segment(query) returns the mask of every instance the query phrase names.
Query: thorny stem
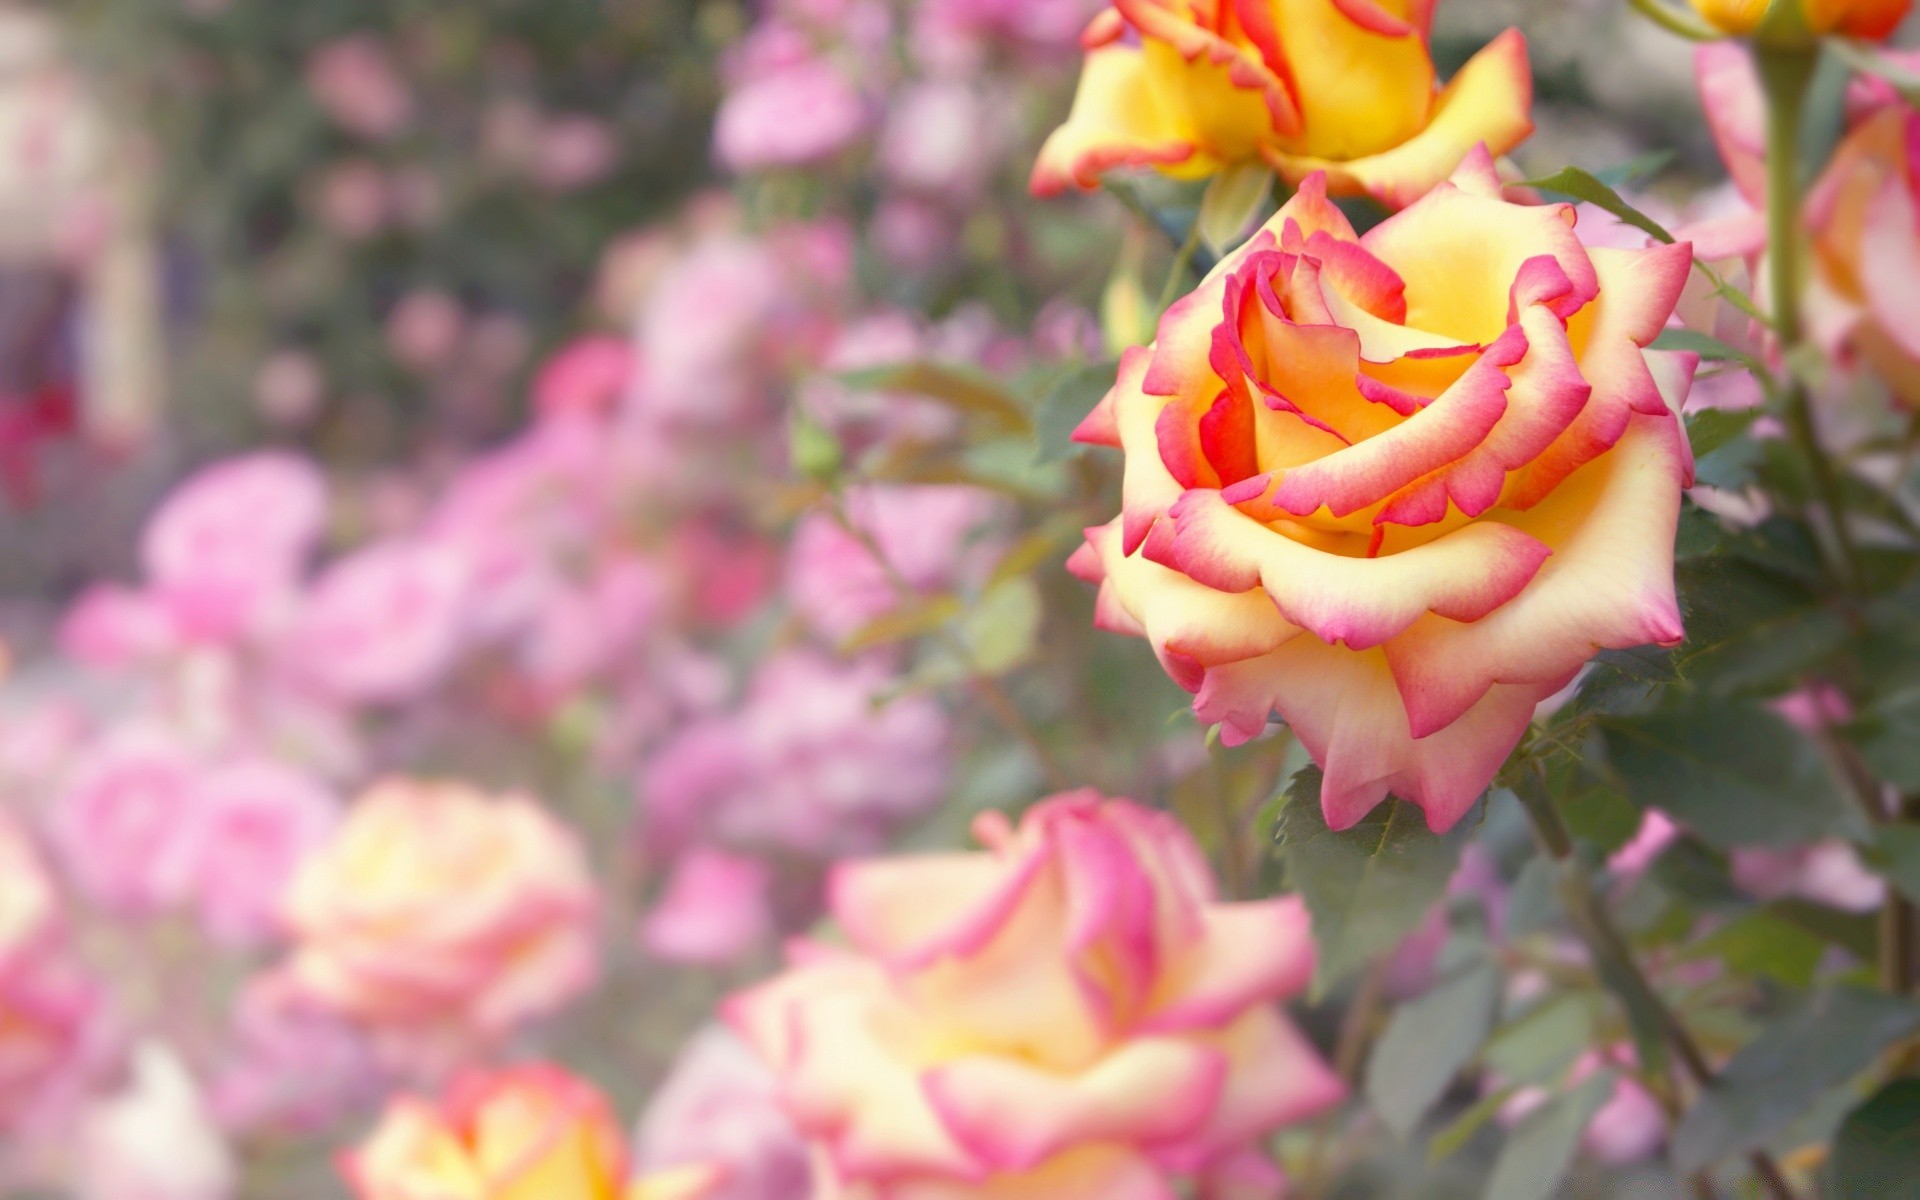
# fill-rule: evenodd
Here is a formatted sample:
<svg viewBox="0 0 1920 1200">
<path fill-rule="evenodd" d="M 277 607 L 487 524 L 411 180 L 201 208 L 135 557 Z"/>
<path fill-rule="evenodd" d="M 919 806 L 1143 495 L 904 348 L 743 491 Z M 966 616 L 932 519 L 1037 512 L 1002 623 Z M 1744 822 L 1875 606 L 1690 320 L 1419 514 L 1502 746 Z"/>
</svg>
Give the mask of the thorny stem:
<svg viewBox="0 0 1920 1200">
<path fill-rule="evenodd" d="M 1610 981 L 1619 987 L 1621 1002 L 1630 1009 L 1657 1013 L 1661 1030 L 1689 1078 L 1702 1089 L 1712 1086 L 1716 1074 L 1695 1038 L 1647 976 L 1601 900 L 1586 867 L 1575 854 L 1572 836 L 1550 795 L 1543 774 L 1538 774 L 1532 785 L 1515 788 L 1540 843 L 1560 868 L 1562 897 L 1575 928 L 1597 961 L 1605 961 L 1615 968 Z M 1749 1163 L 1766 1191 L 1775 1200 L 1797 1200 L 1778 1164 L 1763 1150 L 1749 1154 Z"/>
</svg>

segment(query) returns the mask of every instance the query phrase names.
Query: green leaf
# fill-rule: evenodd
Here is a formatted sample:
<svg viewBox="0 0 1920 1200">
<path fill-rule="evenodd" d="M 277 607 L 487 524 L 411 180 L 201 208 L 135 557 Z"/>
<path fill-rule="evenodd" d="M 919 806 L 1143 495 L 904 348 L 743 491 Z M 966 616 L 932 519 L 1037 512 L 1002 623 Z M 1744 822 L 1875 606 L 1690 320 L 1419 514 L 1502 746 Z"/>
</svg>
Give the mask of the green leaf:
<svg viewBox="0 0 1920 1200">
<path fill-rule="evenodd" d="M 1686 422 L 1689 439 L 1696 458 L 1706 457 L 1732 440 L 1746 433 L 1758 416 L 1758 410 L 1705 409 L 1689 416 Z M 1669 329 L 1668 333 L 1680 332 Z"/>
<path fill-rule="evenodd" d="M 855 654 L 877 647 L 892 644 L 935 631 L 960 615 L 965 610 L 959 600 L 951 595 L 939 595 L 906 603 L 873 619 L 849 635 L 838 647 L 843 654 Z"/>
<path fill-rule="evenodd" d="M 991 376 L 972 368 L 959 365 L 919 361 L 842 373 L 837 379 L 854 390 L 907 392 L 933 398 L 963 413 L 985 418 L 1008 432 L 1030 433 L 1032 426 L 1025 408 Z"/>
<path fill-rule="evenodd" d="M 1818 751 L 1805 736 L 1759 703 L 1736 700 L 1628 717 L 1607 718 L 1602 724 L 1611 763 L 1627 794 L 1641 809 L 1660 808 L 1720 850 L 1742 845 L 1784 845 L 1861 832 L 1859 820 Z"/>
<path fill-rule="evenodd" d="M 1846 1117 L 1836 1136 L 1830 1158 L 1831 1194 L 1835 1200 L 1920 1200 L 1920 1078 L 1903 1078 L 1892 1081 Z"/>
<path fill-rule="evenodd" d="M 1497 1015 L 1501 983 L 1500 973 L 1492 964 L 1479 960 L 1437 984 L 1424 995 L 1398 1006 L 1369 1059 L 1364 1088 L 1369 1101 L 1387 1127 L 1402 1138 L 1409 1136 L 1463 1066 L 1477 1054 Z"/>
<path fill-rule="evenodd" d="M 1043 603 L 1038 587 L 1031 578 L 1022 576 L 1006 580 L 987 591 L 961 623 L 961 635 L 968 648 L 972 667 L 979 675 L 994 676 L 1005 674 L 1026 661 L 1035 650 L 1043 612 Z"/>
<path fill-rule="evenodd" d="M 1573 701 L 1560 710 L 1557 719 L 1574 720 L 1595 714 L 1627 712 L 1643 706 L 1664 686 L 1679 679 L 1674 653 L 1653 645 L 1620 650 L 1603 650 L 1597 654 Z"/>
<path fill-rule="evenodd" d="M 1117 369 L 1117 362 L 1109 361 L 1085 365 L 1069 370 L 1053 383 L 1039 402 L 1034 418 L 1037 464 L 1045 464 L 1065 459 L 1082 451 L 1083 447 L 1072 440 L 1072 433 L 1114 385 Z"/>
<path fill-rule="evenodd" d="M 790 420 L 790 451 L 793 464 L 805 477 L 830 485 L 838 476 L 844 461 L 844 453 L 839 441 L 830 430 L 808 416 L 795 405 Z"/>
<path fill-rule="evenodd" d="M 1487 1200 L 1546 1200 L 1554 1194 L 1570 1163 L 1590 1122 L 1612 1095 L 1616 1080 L 1612 1072 L 1597 1072 L 1573 1089 L 1541 1105 L 1515 1127 L 1494 1166 L 1486 1194 Z"/>
<path fill-rule="evenodd" d="M 1554 991 L 1518 1017 L 1503 1024 L 1489 1041 L 1484 1057 L 1489 1070 L 1519 1084 L 1545 1084 L 1559 1077 L 1595 1041 L 1597 1014 L 1602 997 L 1596 992 Z"/>
<path fill-rule="evenodd" d="M 1218 256 L 1238 245 L 1243 235 L 1256 218 L 1264 214 L 1272 196 L 1273 174 L 1265 164 L 1255 159 L 1229 168 L 1216 175 L 1202 197 L 1197 219 L 1203 243 Z"/>
<path fill-rule="evenodd" d="M 1715 930 L 1691 947 L 1690 957 L 1716 957 L 1740 975 L 1770 978 L 1795 989 L 1810 986 L 1826 946 L 1825 941 L 1799 924 L 1767 909 L 1754 910 Z"/>
<path fill-rule="evenodd" d="M 1857 746 L 1863 758 L 1878 776 L 1906 791 L 1920 790 L 1920 688 L 1879 700 L 1857 716 L 1844 730 L 1845 736 Z"/>
<path fill-rule="evenodd" d="M 1733 362 L 1763 378 L 1770 377 L 1770 371 L 1754 356 L 1715 337 L 1696 330 L 1681 328 L 1668 328 L 1663 330 L 1648 348 L 1657 350 L 1691 352 L 1699 355 L 1703 360 Z M 1753 414 L 1724 413 L 1728 416 L 1745 415 L 1750 421 Z M 1707 412 L 1719 412 L 1723 410 L 1707 410 L 1695 416 L 1705 416 Z"/>
<path fill-rule="evenodd" d="M 1593 204 L 1664 243 L 1671 244 L 1676 240 L 1670 232 L 1626 202 L 1615 190 L 1590 173 L 1569 165 L 1551 176 L 1525 181 L 1524 185 Z"/>
<path fill-rule="evenodd" d="M 1839 987 L 1804 996 L 1735 1055 L 1712 1086 L 1706 1089 L 1677 1127 L 1672 1144 L 1675 1167 L 1684 1175 L 1757 1147 L 1788 1126 L 1832 1088 L 1870 1066 L 1884 1049 L 1920 1028 L 1920 1002 L 1854 987 Z"/>
<path fill-rule="evenodd" d="M 1316 994 L 1393 947 L 1422 922 L 1443 891 L 1480 816 L 1471 813 L 1444 836 L 1432 834 L 1420 809 L 1396 798 L 1381 804 L 1351 829 L 1335 833 L 1326 826 L 1320 803 L 1321 771 L 1310 766 L 1293 777 L 1274 832 L 1289 887 L 1302 895 L 1311 913 L 1319 953 Z"/>
<path fill-rule="evenodd" d="M 1594 177 L 1609 187 L 1618 188 L 1642 179 L 1656 175 L 1677 158 L 1677 152 L 1671 149 L 1661 149 L 1648 152 L 1614 166 L 1595 171 Z"/>
</svg>

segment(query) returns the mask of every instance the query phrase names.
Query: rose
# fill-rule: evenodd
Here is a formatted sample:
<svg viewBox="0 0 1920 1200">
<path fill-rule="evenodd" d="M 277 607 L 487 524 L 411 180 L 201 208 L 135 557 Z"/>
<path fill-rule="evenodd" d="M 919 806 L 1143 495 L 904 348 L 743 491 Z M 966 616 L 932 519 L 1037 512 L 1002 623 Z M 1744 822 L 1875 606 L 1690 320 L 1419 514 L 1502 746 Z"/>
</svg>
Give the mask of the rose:
<svg viewBox="0 0 1920 1200">
<path fill-rule="evenodd" d="M 278 895 L 305 855 L 322 841 L 337 820 L 339 801 L 326 787 L 302 772 L 270 759 L 235 761 L 208 771 L 195 787 L 191 805 L 181 816 L 184 867 L 205 928 L 212 937 L 232 945 L 261 942 L 275 932 Z"/>
<path fill-rule="evenodd" d="M 82 892 L 97 903 L 123 913 L 150 913 L 187 899 L 192 883 L 183 826 L 193 808 L 205 765 L 169 733 L 143 727 L 125 727 L 87 752 L 56 796 L 49 817 L 51 841 L 69 875 Z"/>
<path fill-rule="evenodd" d="M 214 464 L 184 482 L 163 502 L 144 528 L 139 551 L 149 584 L 183 633 L 217 641 L 255 630 L 291 592 L 325 526 L 327 497 L 324 478 L 308 460 L 283 452 L 265 451 Z"/>
<path fill-rule="evenodd" d="M 1524 36 L 1512 29 L 1479 52 L 1438 94 L 1427 43 L 1433 0 L 1222 0 L 1204 5 L 1168 0 L 1113 0 L 1082 36 L 1089 53 L 1069 120 L 1047 140 L 1032 175 L 1032 190 L 1041 195 L 1057 194 L 1071 184 L 1093 188 L 1101 172 L 1114 166 L 1150 166 L 1181 179 L 1205 176 L 1240 163 L 1263 161 L 1292 183 L 1321 170 L 1336 193 L 1366 193 L 1395 208 L 1406 205 L 1446 177 L 1477 143 L 1503 154 L 1530 134 L 1531 75 Z"/>
<path fill-rule="evenodd" d="M 392 1102 L 369 1139 L 342 1158 L 342 1170 L 360 1200 L 614 1200 L 621 1195 L 626 1166 L 618 1128 L 604 1099 L 585 1083 L 552 1066 L 530 1065 L 458 1078 L 438 1103 L 407 1095 Z"/>
<path fill-rule="evenodd" d="M 773 877 L 763 861 L 707 847 L 697 847 L 677 856 L 662 895 L 641 926 L 641 943 L 654 957 L 681 963 L 722 964 L 738 961 L 769 941 L 774 927 L 769 895 Z"/>
<path fill-rule="evenodd" d="M 497 1037 L 525 1019 L 554 1010 L 589 984 L 596 972 L 595 892 L 576 836 L 526 796 L 489 797 L 462 785 L 396 779 L 377 785 L 354 805 L 331 839 L 305 860 L 283 900 L 283 917 L 298 944 L 278 979 L 292 994 L 370 1027 L 402 1033 L 420 1028 L 482 1038 Z"/>
<path fill-rule="evenodd" d="M 1174 1175 L 1250 1187 L 1245 1195 L 1276 1196 L 1281 1182 L 1258 1148 L 1268 1133 L 1337 1102 L 1342 1085 L 1272 1002 L 1303 990 L 1314 967 L 1306 910 L 1296 897 L 1222 904 L 1200 850 L 1171 816 L 1085 791 L 1052 798 L 1028 812 L 1017 829 L 995 812 L 975 823 L 987 851 L 844 864 L 831 879 L 831 906 L 853 947 L 802 946 L 787 973 L 728 1002 L 727 1017 L 779 1076 L 783 1099 L 815 1149 L 826 1195 L 897 1200 L 937 1196 L 1026 1197 L 1084 1200 L 1169 1196 Z"/>
<path fill-rule="evenodd" d="M 1688 245 L 1629 250 L 1582 247 L 1571 205 L 1528 207 L 1505 202 L 1489 156 L 1481 150 L 1446 184 L 1360 239 L 1313 176 L 1268 226 L 1162 317 L 1157 343 L 1125 354 L 1116 385 L 1075 436 L 1126 450 L 1123 517 L 1093 532 L 1070 566 L 1102 586 L 1096 617 L 1104 627 L 1149 637 L 1164 666 L 1231 745 L 1259 735 L 1276 708 L 1324 769 L 1322 801 L 1331 826 L 1349 828 L 1391 791 L 1422 807 L 1434 829 L 1450 828 L 1484 790 L 1542 700 L 1564 687 L 1597 649 L 1681 640 L 1671 561 L 1681 491 L 1692 475 L 1688 442 L 1655 377 L 1681 392 L 1694 360 L 1643 351 L 1664 326 L 1691 269 Z"/>
<path fill-rule="evenodd" d="M 1916 179 L 1913 147 L 1920 142 L 1920 115 L 1883 82 L 1870 80 L 1857 84 L 1850 96 L 1848 129 L 1809 196 L 1803 213 L 1812 244 L 1813 275 L 1802 301 L 1811 333 L 1831 355 L 1864 360 L 1909 406 L 1920 406 L 1920 335 L 1911 316 L 1920 297 L 1915 281 L 1920 275 L 1920 179 Z M 1756 259 L 1765 248 L 1765 102 L 1751 55 L 1743 48 L 1715 43 L 1696 50 L 1696 77 L 1708 121 L 1729 172 L 1753 213 L 1725 223 L 1724 252 Z M 1906 67 L 1920 66 L 1911 56 L 1894 54 Z"/>
<path fill-rule="evenodd" d="M 1713 25 L 1730 34 L 1744 36 L 1753 34 L 1769 21 L 1790 21 L 1816 36 L 1837 33 L 1851 38 L 1883 39 L 1893 33 L 1911 6 L 1912 0 L 1691 0 L 1694 8 Z"/>
<path fill-rule="evenodd" d="M 679 1052 L 666 1079 L 649 1102 L 634 1135 L 634 1153 L 640 1169 L 663 1179 L 680 1170 L 706 1176 L 711 1200 L 785 1200 L 808 1195 L 809 1159 L 807 1147 L 778 1102 L 778 1081 L 756 1055 L 725 1027 L 709 1026 L 697 1031 Z"/>
<path fill-rule="evenodd" d="M 433 686 L 452 663 L 460 647 L 463 607 L 469 595 L 470 571 L 466 557 L 452 549 L 429 543 L 395 541 L 372 544 L 332 565 L 313 585 L 281 643 L 296 676 L 329 700 L 348 703 L 391 703 L 406 700 Z"/>
</svg>

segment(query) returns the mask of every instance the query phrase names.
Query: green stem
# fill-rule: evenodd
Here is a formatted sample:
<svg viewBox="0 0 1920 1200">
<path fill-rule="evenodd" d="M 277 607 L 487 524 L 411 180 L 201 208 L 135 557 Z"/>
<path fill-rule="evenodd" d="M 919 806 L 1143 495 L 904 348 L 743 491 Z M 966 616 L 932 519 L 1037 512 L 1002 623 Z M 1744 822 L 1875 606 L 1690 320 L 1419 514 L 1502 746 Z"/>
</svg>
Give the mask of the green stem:
<svg viewBox="0 0 1920 1200">
<path fill-rule="evenodd" d="M 1715 1074 L 1700 1045 L 1639 964 L 1629 944 L 1613 922 L 1587 868 L 1574 851 L 1573 838 L 1546 785 L 1544 777 L 1537 774 L 1514 788 L 1541 844 L 1560 869 L 1560 896 L 1578 933 L 1597 963 L 1607 963 L 1614 969 L 1601 971 L 1601 978 L 1620 990 L 1620 1002 L 1630 1010 L 1657 1014 L 1661 1030 L 1688 1075 L 1702 1090 L 1713 1085 Z M 1797 1200 L 1778 1164 L 1764 1151 L 1753 1151 L 1748 1162 L 1768 1195 L 1777 1200 Z"/>
<path fill-rule="evenodd" d="M 1767 214 L 1771 305 L 1782 364 L 1780 398 L 1790 430 L 1806 462 L 1816 493 L 1830 525 L 1845 583 L 1853 587 L 1861 578 L 1859 558 L 1846 517 L 1844 501 L 1831 459 L 1821 444 L 1806 386 L 1795 367 L 1805 337 L 1802 316 L 1802 194 L 1799 176 L 1799 146 L 1803 109 L 1818 61 L 1817 48 L 1759 46 L 1756 55 L 1767 102 Z"/>
<path fill-rule="evenodd" d="M 1675 8 L 1660 0 L 1628 0 L 1634 9 L 1665 29 L 1687 39 L 1699 42 L 1721 40 L 1726 36 L 1723 32 L 1691 14 Z"/>
<path fill-rule="evenodd" d="M 1163 314 L 1184 290 L 1191 267 L 1201 241 L 1200 221 L 1196 218 L 1185 239 L 1178 249 L 1159 297 L 1156 311 Z"/>
</svg>

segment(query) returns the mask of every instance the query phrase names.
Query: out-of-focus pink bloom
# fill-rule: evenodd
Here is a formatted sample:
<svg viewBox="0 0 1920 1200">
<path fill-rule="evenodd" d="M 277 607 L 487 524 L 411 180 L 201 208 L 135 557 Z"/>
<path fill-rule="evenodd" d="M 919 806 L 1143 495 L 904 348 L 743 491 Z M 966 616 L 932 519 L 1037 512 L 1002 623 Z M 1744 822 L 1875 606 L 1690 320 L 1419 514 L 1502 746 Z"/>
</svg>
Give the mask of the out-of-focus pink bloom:
<svg viewBox="0 0 1920 1200">
<path fill-rule="evenodd" d="M 1103 352 L 1103 338 L 1098 321 L 1089 310 L 1061 298 L 1056 298 L 1045 304 L 1035 318 L 1033 339 L 1035 352 L 1047 359 L 1098 361 Z"/>
<path fill-rule="evenodd" d="M 761 860 L 699 846 L 677 857 L 662 897 L 641 925 L 641 943 L 651 955 L 671 961 L 716 965 L 737 961 L 769 941 L 774 928 L 767 895 L 772 881 L 769 869 Z"/>
<path fill-rule="evenodd" d="M 949 203 L 962 203 L 980 189 L 999 156 L 999 143 L 1004 135 L 1000 113 L 970 85 L 956 81 L 929 81 L 912 84 L 891 98 L 879 146 L 880 165 L 896 185 L 940 196 Z"/>
<path fill-rule="evenodd" d="M 874 444 L 896 444 L 903 441 L 938 441 L 952 436 L 960 427 L 959 414 L 952 408 L 923 396 L 897 391 L 856 389 L 834 377 L 839 374 L 906 364 L 924 356 L 926 337 L 915 318 L 899 310 L 882 310 L 853 318 L 840 327 L 818 364 L 818 372 L 804 381 L 798 399 L 806 413 L 831 429 L 855 456 Z"/>
<path fill-rule="evenodd" d="M 632 665 L 632 655 L 643 633 L 656 622 L 667 604 L 667 583 L 658 568 L 643 559 L 612 555 L 598 566 L 596 576 L 582 584 L 556 584 L 544 598 L 539 612 L 519 644 L 516 659 L 529 681 L 556 699 L 591 680 Z"/>
<path fill-rule="evenodd" d="M 466 313 L 457 300 L 443 291 L 415 291 L 401 299 L 387 318 L 386 338 L 390 353 L 403 366 L 418 372 L 431 371 L 447 364 L 458 348 L 466 328 Z"/>
<path fill-rule="evenodd" d="M 850 489 L 845 498 L 846 515 L 856 530 L 872 540 L 886 560 L 877 561 L 859 536 L 840 525 L 832 515 L 816 511 L 803 519 L 796 530 L 788 562 L 787 587 L 798 611 L 825 637 L 841 641 L 918 594 L 933 593 L 977 573 L 969 569 L 988 562 L 991 548 L 967 545 L 997 510 L 994 497 L 981 489 L 961 486 L 873 486 Z M 902 596 L 895 580 L 910 592 Z"/>
<path fill-rule="evenodd" d="M 132 728 L 116 733 L 86 755 L 56 797 L 48 817 L 52 841 L 70 878 L 93 901 L 123 913 L 147 913 L 185 901 L 190 883 L 183 831 L 193 812 L 204 768 L 195 755 L 159 730 Z"/>
<path fill-rule="evenodd" d="M 883 198 L 876 210 L 870 226 L 871 236 L 888 263 L 904 271 L 915 272 L 931 271 L 953 258 L 957 245 L 957 232 L 954 216 L 926 197 L 904 194 L 891 194 Z"/>
<path fill-rule="evenodd" d="M 381 1094 L 382 1073 L 367 1040 L 356 1030 L 336 1018 L 303 1009 L 269 986 L 245 991 L 235 1013 L 231 1053 L 210 1085 L 210 1103 L 222 1126 L 237 1133 L 315 1133 Z"/>
<path fill-rule="evenodd" d="M 256 411 L 275 425 L 293 427 L 305 424 L 317 414 L 325 401 L 326 378 L 314 355 L 301 350 L 286 349 L 275 352 L 264 362 L 255 376 L 253 392 Z"/>
<path fill-rule="evenodd" d="M 566 192 L 589 186 L 606 178 L 618 163 L 619 147 L 611 128 L 599 118 L 576 114 L 554 118 L 545 125 L 535 151 L 532 174 L 535 184 L 551 191 Z"/>
<path fill-rule="evenodd" d="M 1644 814 L 1638 830 L 1629 841 L 1613 852 L 1608 861 L 1608 869 L 1617 875 L 1625 877 L 1642 875 L 1683 831 L 1668 815 L 1657 809 L 1649 809 Z"/>
<path fill-rule="evenodd" d="M 237 1194 L 238 1174 L 231 1151 L 214 1122 L 198 1084 L 175 1052 L 162 1043 L 144 1043 L 134 1055 L 132 1079 L 124 1091 L 93 1106 L 84 1116 L 79 1135 L 75 1189 L 79 1200 L 228 1200 Z"/>
<path fill-rule="evenodd" d="M 379 542 L 333 564 L 315 583 L 284 637 L 283 650 L 296 677 L 325 697 L 344 702 L 389 703 L 408 699 L 434 686 L 452 663 L 461 643 L 461 615 L 471 576 L 465 557 L 448 548 L 425 542 Z"/>
<path fill-rule="evenodd" d="M 327 43 L 316 51 L 308 61 L 305 74 L 307 85 L 317 103 L 335 123 L 349 132 L 371 139 L 386 139 L 404 130 L 413 116 L 413 99 L 397 72 L 386 46 L 370 34 L 356 34 Z"/>
<path fill-rule="evenodd" d="M 683 523 L 674 535 L 674 559 L 687 584 L 687 616 L 695 623 L 713 628 L 729 628 L 748 618 L 770 594 L 778 569 L 775 549 L 767 540 L 748 530 L 735 529 L 712 519 Z"/>
<path fill-rule="evenodd" d="M 1223 904 L 1204 856 L 1173 816 L 1084 791 L 1054 797 L 1027 812 L 1017 827 L 996 811 L 974 824 L 987 852 L 914 856 L 841 864 L 830 883 L 831 908 L 852 946 L 796 946 L 788 972 L 729 1000 L 725 1016 L 774 1072 L 826 1178 L 860 1196 L 871 1189 L 1085 1198 L 1172 1196 L 1178 1179 L 1211 1196 L 1229 1181 L 1261 1180 L 1253 1195 L 1276 1197 L 1284 1183 L 1276 1168 L 1255 1169 L 1270 1134 L 1340 1102 L 1343 1083 L 1275 1004 L 1305 990 L 1315 962 L 1307 911 L 1297 896 Z"/>
<path fill-rule="evenodd" d="M 742 238 L 725 236 L 700 241 L 660 277 L 640 316 L 638 328 L 639 383 L 633 399 L 643 413 L 668 421 L 702 425 L 727 424 L 750 413 L 756 396 L 754 340 L 783 297 L 783 283 L 778 264 L 765 247 Z"/>
<path fill-rule="evenodd" d="M 181 638 L 168 609 L 155 595 L 114 584 L 94 584 L 81 593 L 64 616 L 59 631 L 60 649 L 79 663 L 98 669 L 121 669 L 166 655 L 179 648 Z"/>
<path fill-rule="evenodd" d="M 715 1167 L 722 1181 L 709 1200 L 790 1200 L 810 1194 L 808 1151 L 779 1100 L 777 1081 L 771 1072 L 732 1032 L 718 1025 L 698 1031 L 680 1052 L 669 1075 L 640 1118 L 634 1139 L 635 1162 L 644 1174 L 684 1167 Z"/>
<path fill-rule="evenodd" d="M 601 334 L 580 337 L 561 349 L 541 367 L 532 384 L 533 411 L 542 418 L 569 416 L 604 418 L 613 415 L 635 375 L 637 362 L 631 343 L 625 338 Z"/>
<path fill-rule="evenodd" d="M 0 1132 L 39 1126 L 57 1127 L 84 1095 L 112 1049 L 112 1032 L 97 983 L 82 974 L 66 954 L 44 948 L 10 961 L 0 960 L 0 1029 L 6 1033 L 0 1052 Z"/>
<path fill-rule="evenodd" d="M 744 80 L 726 97 L 715 119 L 714 146 L 717 159 L 726 168 L 739 172 L 808 165 L 831 157 L 847 147 L 866 130 L 870 109 L 857 88 L 834 63 L 816 59 L 791 64 Z"/>
<path fill-rule="evenodd" d="M 263 451 L 217 463 L 185 481 L 161 505 L 142 532 L 141 555 L 150 589 L 166 605 L 177 628 L 190 637 L 219 641 L 258 631 L 290 597 L 325 526 L 327 502 L 325 478 L 310 461 L 287 452 Z"/>
<path fill-rule="evenodd" d="M 1885 898 L 1885 883 L 1865 867 L 1855 849 L 1843 840 L 1830 839 L 1808 845 L 1788 848 L 1740 847 L 1731 851 L 1731 872 L 1735 883 L 1761 900 L 1795 896 L 1851 912 L 1868 912 L 1879 908 Z"/>
<path fill-rule="evenodd" d="M 1772 702 L 1769 706 L 1777 714 L 1803 732 L 1816 733 L 1825 728 L 1850 721 L 1853 716 L 1852 707 L 1844 692 L 1830 684 L 1815 684 L 1792 692 Z"/>
<path fill-rule="evenodd" d="M 1603 1068 L 1619 1073 L 1611 1095 L 1591 1120 L 1582 1138 L 1583 1149 L 1598 1160 L 1611 1165 L 1622 1165 L 1651 1157 L 1666 1140 L 1667 1119 L 1659 1103 L 1632 1074 L 1636 1059 L 1631 1047 L 1622 1045 L 1587 1051 L 1571 1065 L 1564 1086 L 1575 1087 Z M 1512 1127 L 1551 1098 L 1547 1089 L 1538 1087 L 1519 1088 L 1499 1110 L 1500 1123 Z"/>
<path fill-rule="evenodd" d="M 291 995 L 384 1034 L 383 1044 L 395 1057 L 441 1053 L 465 1040 L 492 1041 L 527 1019 L 550 1013 L 589 986 L 597 971 L 596 892 L 576 835 L 526 796 L 490 797 L 460 785 L 391 780 L 378 785 L 353 805 L 332 839 L 304 861 L 285 898 L 283 914 L 297 945 L 275 982 Z"/>
<path fill-rule="evenodd" d="M 338 818 L 339 800 L 322 784 L 283 763 L 262 759 L 218 766 L 198 781 L 190 810 L 182 815 L 185 869 L 206 930 L 214 937 L 229 943 L 245 944 L 263 940 L 276 931 L 279 896 L 305 856 L 326 838 Z"/>
<path fill-rule="evenodd" d="M 76 754 L 85 747 L 93 727 L 90 717 L 79 704 L 57 697 L 0 712 L 0 789 L 40 790 L 70 766 Z"/>
<path fill-rule="evenodd" d="M 335 163 L 322 171 L 313 183 L 312 201 L 322 222 L 341 238 L 350 241 L 366 240 L 380 233 L 386 227 L 391 214 L 386 176 L 377 165 L 367 160 L 355 158 Z"/>
<path fill-rule="evenodd" d="M 926 0 L 916 8 L 913 43 L 916 57 L 928 67 L 947 75 L 972 75 L 993 47 L 999 45 L 1056 63 L 1068 63 L 1077 55 L 1081 32 L 1103 4 L 1101 0 Z"/>
<path fill-rule="evenodd" d="M 57 912 L 54 892 L 24 831 L 0 811 L 0 972 L 36 950 L 53 929 Z"/>
<path fill-rule="evenodd" d="M 923 695 L 907 695 L 875 708 L 891 677 L 883 665 L 873 662 L 844 664 L 807 650 L 788 650 L 762 664 L 740 709 L 694 722 L 678 733 L 644 769 L 642 784 L 648 828 L 672 842 L 703 827 L 737 846 L 781 846 L 814 855 L 873 848 L 889 828 L 930 808 L 943 793 L 948 773 L 948 718 L 936 702 Z"/>
<path fill-rule="evenodd" d="M 523 364 L 531 351 L 532 336 L 524 320 L 510 313 L 494 312 L 482 316 L 474 321 L 466 339 L 465 348 L 466 364 L 482 375 L 498 379 L 513 373 Z"/>
</svg>

